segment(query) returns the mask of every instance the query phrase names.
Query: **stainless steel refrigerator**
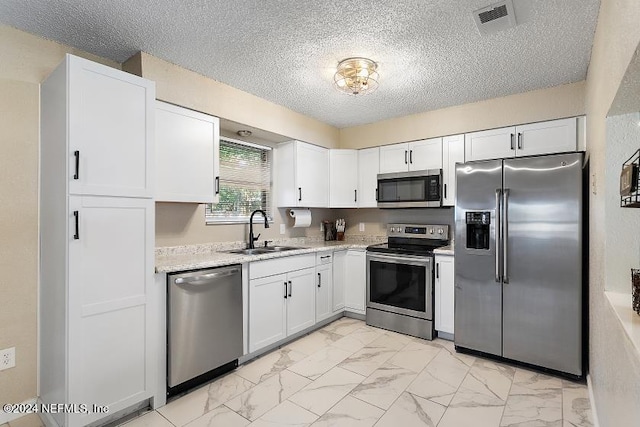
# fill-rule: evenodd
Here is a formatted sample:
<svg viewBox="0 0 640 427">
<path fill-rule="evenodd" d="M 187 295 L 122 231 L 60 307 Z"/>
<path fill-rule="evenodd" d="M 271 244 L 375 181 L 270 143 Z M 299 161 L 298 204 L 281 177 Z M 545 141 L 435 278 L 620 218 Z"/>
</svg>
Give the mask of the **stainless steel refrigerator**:
<svg viewBox="0 0 640 427">
<path fill-rule="evenodd" d="M 455 212 L 455 344 L 458 348 L 478 351 L 582 377 L 582 324 L 583 310 L 582 267 L 583 155 L 579 153 L 557 155 L 474 162 L 456 165 L 457 189 Z"/>
</svg>

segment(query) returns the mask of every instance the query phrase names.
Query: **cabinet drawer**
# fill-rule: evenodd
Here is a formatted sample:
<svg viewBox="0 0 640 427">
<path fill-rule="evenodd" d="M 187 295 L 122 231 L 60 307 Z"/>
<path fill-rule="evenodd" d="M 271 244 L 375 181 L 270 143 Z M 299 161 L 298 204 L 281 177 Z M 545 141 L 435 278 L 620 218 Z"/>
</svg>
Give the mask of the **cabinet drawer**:
<svg viewBox="0 0 640 427">
<path fill-rule="evenodd" d="M 316 254 L 313 253 L 295 256 L 285 257 L 269 260 L 251 262 L 249 266 L 249 275 L 251 279 L 270 276 L 286 272 L 300 270 L 306 268 L 314 267 Z"/>
<path fill-rule="evenodd" d="M 332 263 L 333 259 L 333 252 L 331 251 L 329 252 L 320 252 L 316 253 L 316 265 L 328 264 Z"/>
</svg>

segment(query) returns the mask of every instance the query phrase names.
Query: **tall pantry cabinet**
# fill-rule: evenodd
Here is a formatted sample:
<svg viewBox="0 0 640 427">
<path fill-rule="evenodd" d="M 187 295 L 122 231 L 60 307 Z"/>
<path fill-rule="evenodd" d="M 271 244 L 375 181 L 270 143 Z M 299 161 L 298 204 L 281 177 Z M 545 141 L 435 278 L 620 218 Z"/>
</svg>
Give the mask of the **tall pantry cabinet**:
<svg viewBox="0 0 640 427">
<path fill-rule="evenodd" d="M 139 77 L 67 54 L 62 64 L 42 83 L 41 90 L 40 210 L 39 361 L 40 401 L 46 404 L 87 404 L 89 410 L 47 415 L 46 424 L 72 427 L 88 424 L 143 403 L 153 395 L 155 371 L 152 317 L 155 307 L 153 303 L 154 244 L 153 155 L 155 84 Z M 93 405 L 108 406 L 108 413 L 91 411 Z"/>
</svg>

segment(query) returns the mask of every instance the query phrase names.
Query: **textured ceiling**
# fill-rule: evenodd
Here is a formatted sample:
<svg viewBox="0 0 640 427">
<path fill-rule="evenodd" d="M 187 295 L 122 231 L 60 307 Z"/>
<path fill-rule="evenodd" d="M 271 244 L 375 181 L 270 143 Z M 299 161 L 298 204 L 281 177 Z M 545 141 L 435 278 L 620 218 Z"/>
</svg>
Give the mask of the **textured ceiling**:
<svg viewBox="0 0 640 427">
<path fill-rule="evenodd" d="M 471 11 L 487 6 L 496 0 L 314 0 L 188 0 L 184 1 L 166 0 L 1 0 L 0 5 L 0 22 L 108 58 L 122 62 L 140 50 L 340 128 L 583 80 L 586 76 L 600 0 L 513 0 L 518 27 L 481 37 Z M 331 86 L 338 61 L 350 56 L 366 56 L 379 63 L 380 87 L 374 94 L 356 97 L 340 93 Z"/>
</svg>

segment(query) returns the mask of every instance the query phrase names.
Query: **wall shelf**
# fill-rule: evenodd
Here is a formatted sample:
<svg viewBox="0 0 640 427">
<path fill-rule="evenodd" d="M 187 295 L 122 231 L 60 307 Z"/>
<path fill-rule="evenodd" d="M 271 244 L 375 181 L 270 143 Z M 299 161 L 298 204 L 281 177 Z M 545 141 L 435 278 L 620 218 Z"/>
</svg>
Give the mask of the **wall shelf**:
<svg viewBox="0 0 640 427">
<path fill-rule="evenodd" d="M 637 150 L 628 160 L 623 163 L 620 181 L 621 196 L 620 207 L 640 208 L 640 173 L 637 172 L 640 170 L 640 150 Z M 627 188 L 627 192 L 623 191 L 623 188 Z"/>
</svg>

